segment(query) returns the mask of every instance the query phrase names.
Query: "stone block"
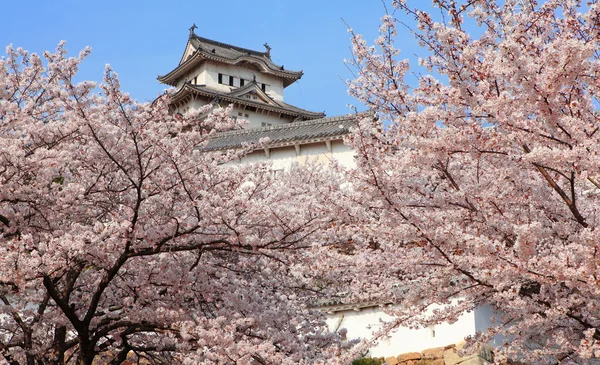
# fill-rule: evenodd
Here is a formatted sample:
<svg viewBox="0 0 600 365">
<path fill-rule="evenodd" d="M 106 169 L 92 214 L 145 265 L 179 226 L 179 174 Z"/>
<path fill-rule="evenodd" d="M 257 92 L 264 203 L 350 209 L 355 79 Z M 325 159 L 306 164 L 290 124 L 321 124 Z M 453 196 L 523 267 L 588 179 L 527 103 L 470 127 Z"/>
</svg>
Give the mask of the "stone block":
<svg viewBox="0 0 600 365">
<path fill-rule="evenodd" d="M 408 353 L 405 353 L 398 356 L 397 357 L 398 362 L 401 363 L 402 363 L 413 360 L 420 360 L 421 358 L 421 353 L 417 352 L 412 352 Z"/>
<path fill-rule="evenodd" d="M 394 365 L 398 364 L 398 359 L 397 361 L 396 357 L 387 357 L 385 360 L 386 365 Z"/>
<path fill-rule="evenodd" d="M 462 340 L 464 341 L 461 341 L 455 344 L 454 347 L 457 351 L 463 349 L 463 348 L 466 343 L 466 341 Z"/>
<path fill-rule="evenodd" d="M 444 359 L 434 359 L 436 360 L 432 360 L 428 363 L 431 365 L 445 365 Z"/>
<path fill-rule="evenodd" d="M 440 348 L 435 348 L 423 350 L 422 353 L 422 358 L 425 359 L 442 359 L 444 355 L 444 347 L 438 347 Z"/>
<path fill-rule="evenodd" d="M 459 363 L 456 365 L 483 365 L 490 364 L 478 355 L 471 355 L 473 356 L 466 357 Z"/>
<path fill-rule="evenodd" d="M 444 358 L 445 365 L 454 365 L 458 364 L 462 361 L 465 360 L 457 354 L 457 350 L 455 348 L 451 348 L 444 351 L 443 356 L 443 360 Z"/>
<path fill-rule="evenodd" d="M 493 350 L 492 348 L 488 346 L 485 346 L 479 350 L 479 356 L 488 362 L 493 362 Z"/>
</svg>

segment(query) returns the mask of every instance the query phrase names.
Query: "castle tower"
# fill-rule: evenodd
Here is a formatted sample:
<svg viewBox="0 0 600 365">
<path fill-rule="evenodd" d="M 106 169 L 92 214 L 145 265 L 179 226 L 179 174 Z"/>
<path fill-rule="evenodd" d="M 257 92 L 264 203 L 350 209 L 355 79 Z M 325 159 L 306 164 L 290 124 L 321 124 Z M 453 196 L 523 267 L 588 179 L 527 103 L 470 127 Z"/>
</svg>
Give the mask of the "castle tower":
<svg viewBox="0 0 600 365">
<path fill-rule="evenodd" d="M 270 55 L 271 48 L 266 43 L 264 52 L 243 48 L 200 37 L 194 33 L 195 25 L 190 28 L 190 33 L 185 49 L 177 67 L 165 75 L 157 78 L 160 82 L 177 88 L 172 98 L 171 108 L 173 112 L 180 113 L 212 103 L 224 106 L 232 104 L 234 108 L 233 115 L 250 121 L 247 128 L 265 127 L 282 125 L 294 122 L 323 118 L 326 114 L 302 109 L 284 102 L 284 89 L 299 79 L 303 75 L 302 71 L 286 70 L 283 65 L 278 65 L 273 62 Z"/>
</svg>

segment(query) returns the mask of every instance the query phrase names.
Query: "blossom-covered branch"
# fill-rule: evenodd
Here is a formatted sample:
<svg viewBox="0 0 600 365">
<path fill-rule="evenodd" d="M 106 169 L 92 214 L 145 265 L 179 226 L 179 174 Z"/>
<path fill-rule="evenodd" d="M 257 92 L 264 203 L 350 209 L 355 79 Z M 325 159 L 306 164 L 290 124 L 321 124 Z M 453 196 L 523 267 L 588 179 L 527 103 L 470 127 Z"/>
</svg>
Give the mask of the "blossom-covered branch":
<svg viewBox="0 0 600 365">
<path fill-rule="evenodd" d="M 332 201 L 336 209 L 348 212 L 337 227 L 356 247 L 353 256 L 340 256 L 346 275 L 356 270 L 351 284 L 356 298 L 379 297 L 385 302 L 400 303 L 389 311 L 398 318 L 386 330 L 402 325 L 421 326 L 455 321 L 458 316 L 479 306 L 491 306 L 497 317 L 491 328 L 470 339 L 474 347 L 495 338 L 503 344 L 496 355 L 498 362 L 507 357 L 534 363 L 578 363 L 600 356 L 598 233 L 599 115 L 598 110 L 600 5 L 595 1 L 459 1 L 434 0 L 441 13 L 430 13 L 411 6 L 409 1 L 394 1 L 395 13 L 383 17 L 380 36 L 371 47 L 356 33 L 352 37 L 357 78 L 350 83 L 350 92 L 374 110 L 379 120 L 365 119 L 358 125 L 351 142 L 358 155 L 358 169 L 347 174 L 352 189 L 345 200 Z M 416 85 L 409 84 L 410 62 L 400 58 L 396 28 L 400 22 L 409 25 L 423 49 L 419 63 L 432 74 L 419 76 Z M 373 270 L 365 269 L 364 262 L 379 262 Z"/>
<path fill-rule="evenodd" d="M 304 268 L 321 228 L 331 220 L 316 203 L 304 198 L 307 175 L 273 178 L 268 165 L 232 166 L 226 164 L 238 160 L 245 151 L 222 153 L 199 152 L 214 132 L 238 127 L 236 121 L 228 116 L 232 110 L 205 108 L 174 117 L 168 113 L 169 94 L 163 95 L 151 104 L 139 104 L 121 91 L 117 75 L 108 68 L 99 93 L 94 83 L 73 81 L 79 64 L 89 51 L 85 50 L 78 58 L 68 58 L 62 43 L 54 53 L 44 53 L 45 58 L 9 47 L 0 64 L 0 359 L 11 364 L 120 364 L 132 359 L 145 359 L 153 363 L 251 363 L 309 364 L 323 362 L 340 351 L 340 336 L 329 333 L 320 313 L 309 308 L 309 299 L 325 291 L 316 289 L 318 279 Z"/>
</svg>

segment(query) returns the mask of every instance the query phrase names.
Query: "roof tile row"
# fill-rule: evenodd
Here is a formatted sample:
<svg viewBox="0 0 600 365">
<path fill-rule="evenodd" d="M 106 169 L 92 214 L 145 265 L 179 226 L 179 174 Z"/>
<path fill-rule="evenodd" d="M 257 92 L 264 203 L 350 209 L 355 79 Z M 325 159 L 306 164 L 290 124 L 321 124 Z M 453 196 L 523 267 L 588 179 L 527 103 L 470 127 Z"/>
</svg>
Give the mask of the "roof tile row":
<svg viewBox="0 0 600 365">
<path fill-rule="evenodd" d="M 268 138 L 267 147 L 272 147 L 317 141 L 342 137 L 350 132 L 350 128 L 355 125 L 356 120 L 353 115 L 344 116 L 291 123 L 283 125 L 259 128 L 237 130 L 217 133 L 201 150 L 209 151 L 239 148 L 245 145 L 254 143 L 258 144 L 261 139 Z"/>
</svg>

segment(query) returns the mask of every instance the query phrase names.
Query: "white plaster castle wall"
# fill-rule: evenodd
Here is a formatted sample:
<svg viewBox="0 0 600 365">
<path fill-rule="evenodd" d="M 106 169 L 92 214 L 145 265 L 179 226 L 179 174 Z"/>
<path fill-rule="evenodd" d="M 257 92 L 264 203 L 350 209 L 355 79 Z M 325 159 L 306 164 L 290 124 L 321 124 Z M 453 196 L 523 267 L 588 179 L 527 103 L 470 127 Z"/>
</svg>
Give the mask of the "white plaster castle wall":
<svg viewBox="0 0 600 365">
<path fill-rule="evenodd" d="M 257 128 L 267 126 L 276 126 L 290 123 L 292 121 L 290 119 L 280 118 L 278 113 L 256 112 L 245 110 L 241 108 L 234 108 L 234 109 L 231 115 L 238 118 L 243 119 L 248 121 L 248 124 L 243 128 Z M 268 125 L 263 125 L 262 123 L 266 123 Z"/>
<path fill-rule="evenodd" d="M 332 146 L 333 156 L 338 163 L 343 166 L 347 168 L 352 168 L 356 166 L 354 158 L 355 154 L 354 150 L 348 146 L 344 144 L 343 140 L 336 140 L 332 142 Z"/>
<path fill-rule="evenodd" d="M 266 93 L 274 99 L 281 101 L 283 100 L 283 85 L 282 80 L 272 75 L 267 74 L 263 74 L 257 69 L 253 70 L 248 68 L 224 64 L 220 64 L 206 60 L 204 63 L 206 66 L 206 85 L 221 91 L 228 92 L 231 90 L 231 86 L 218 83 L 218 75 L 219 73 L 240 78 L 251 81 L 256 77 L 256 83 L 264 83 L 268 85 Z"/>
<path fill-rule="evenodd" d="M 254 128 L 258 128 L 266 126 L 277 126 L 290 123 L 291 119 L 280 118 L 278 113 L 270 112 L 272 113 L 264 112 L 254 112 L 240 108 L 233 108 L 230 116 L 245 120 L 248 122 L 244 127 L 245 129 Z M 180 107 L 175 110 L 176 113 L 184 113 L 193 109 L 198 109 L 206 105 L 210 101 L 207 99 L 196 99 L 188 102 L 183 106 Z M 227 105 L 223 104 L 224 108 Z M 262 124 L 266 122 L 266 125 Z"/>
<path fill-rule="evenodd" d="M 384 338 L 374 347 L 370 350 L 367 356 L 376 357 L 387 357 L 409 352 L 419 352 L 426 349 L 445 346 L 460 342 L 466 337 L 475 333 L 475 312 L 463 314 L 454 324 L 447 323 L 426 328 L 416 329 L 410 329 L 406 327 L 401 327 L 394 331 L 389 338 Z M 381 328 L 381 320 L 387 320 L 391 318 L 376 306 L 358 311 L 348 310 L 326 315 L 328 325 L 333 330 L 346 328 L 348 339 L 371 339 L 374 332 Z"/>
<path fill-rule="evenodd" d="M 188 78 L 192 83 L 192 84 L 199 85 L 206 85 L 208 81 L 208 71 L 207 71 L 205 63 L 202 63 L 192 70 Z M 194 81 L 194 76 L 195 78 L 195 84 Z"/>
<path fill-rule="evenodd" d="M 308 161 L 315 161 L 328 163 L 334 159 L 343 166 L 348 167 L 354 166 L 354 154 L 352 149 L 345 145 L 340 139 L 331 143 L 332 152 L 328 151 L 327 146 L 324 142 L 320 142 L 309 144 L 300 145 L 300 153 L 298 156 L 294 146 L 289 146 L 270 149 L 269 159 L 264 150 L 258 150 L 250 154 L 242 159 L 241 163 L 252 163 L 264 161 L 272 162 L 272 170 L 285 170 L 294 163 L 304 164 Z"/>
<path fill-rule="evenodd" d="M 201 63 L 201 64 L 197 66 L 180 78 L 177 83 L 176 88 L 182 87 L 185 82 L 190 82 L 196 85 L 207 85 L 207 79 L 208 75 L 206 70 L 205 63 Z M 193 81 L 195 77 L 195 82 Z"/>
</svg>

